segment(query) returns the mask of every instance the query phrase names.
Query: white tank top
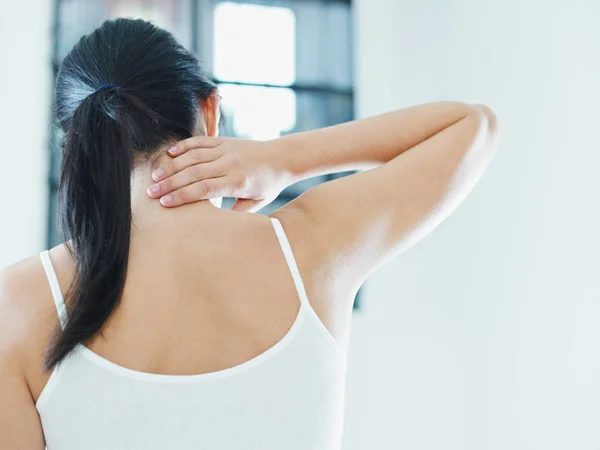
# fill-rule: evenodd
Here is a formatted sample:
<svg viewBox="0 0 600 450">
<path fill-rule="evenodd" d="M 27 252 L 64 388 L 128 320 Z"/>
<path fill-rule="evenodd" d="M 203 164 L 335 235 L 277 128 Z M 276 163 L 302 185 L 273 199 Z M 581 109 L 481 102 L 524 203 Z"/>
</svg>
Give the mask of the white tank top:
<svg viewBox="0 0 600 450">
<path fill-rule="evenodd" d="M 113 363 L 80 344 L 54 369 L 36 404 L 41 420 L 48 450 L 295 450 L 333 450 L 341 447 L 346 369 L 346 356 L 309 304 L 291 248 L 279 220 L 270 218 L 293 278 L 300 301 L 300 308 L 294 323 L 282 339 L 263 353 L 239 365 L 219 371 L 194 375 L 165 375 L 135 371 Z M 47 250 L 41 256 L 63 329 L 68 319 L 62 293 Z"/>
</svg>

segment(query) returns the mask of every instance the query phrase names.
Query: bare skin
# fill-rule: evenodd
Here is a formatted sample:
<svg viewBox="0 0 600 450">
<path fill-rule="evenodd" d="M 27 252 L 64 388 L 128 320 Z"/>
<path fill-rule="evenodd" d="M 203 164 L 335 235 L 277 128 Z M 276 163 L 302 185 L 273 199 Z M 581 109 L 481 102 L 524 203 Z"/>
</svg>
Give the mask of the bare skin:
<svg viewBox="0 0 600 450">
<path fill-rule="evenodd" d="M 317 186 L 270 215 L 279 219 L 290 241 L 312 306 L 343 350 L 347 349 L 353 298 L 361 284 L 379 266 L 417 242 L 444 220 L 472 189 L 496 151 L 497 129 L 495 116 L 486 106 L 447 102 L 419 106 L 345 124 L 265 142 L 217 138 L 217 97 L 203 103 L 199 136 L 177 143 L 174 155 L 161 157 L 162 177 L 151 177 L 156 168 L 141 162 L 132 173 L 132 207 L 134 222 L 128 274 L 121 303 L 100 334 L 85 345 L 108 360 L 138 371 L 167 374 L 193 374 L 211 372 L 238 365 L 263 352 L 280 340 L 294 321 L 300 302 L 269 218 L 250 213 L 272 200 L 288 184 L 323 173 L 370 167 L 367 171 Z M 57 319 L 51 295 L 39 257 L 33 256 L 0 271 L 0 448 L 39 450 L 45 445 L 35 402 L 51 374 L 41 369 L 44 351 Z M 50 251 L 64 293 L 72 280 L 74 264 L 63 243 Z M 239 198 L 233 211 L 223 210 L 212 204 L 225 195 Z M 160 181 L 158 194 L 147 191 L 156 181 Z"/>
</svg>

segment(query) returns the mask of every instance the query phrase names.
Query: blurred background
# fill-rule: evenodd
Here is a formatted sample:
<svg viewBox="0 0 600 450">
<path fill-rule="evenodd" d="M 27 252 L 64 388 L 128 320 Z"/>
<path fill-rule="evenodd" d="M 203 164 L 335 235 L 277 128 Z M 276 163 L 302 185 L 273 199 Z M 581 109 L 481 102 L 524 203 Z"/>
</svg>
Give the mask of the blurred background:
<svg viewBox="0 0 600 450">
<path fill-rule="evenodd" d="M 56 192 L 60 162 L 59 136 L 51 124 L 53 80 L 61 60 L 80 37 L 111 17 L 142 17 L 172 31 L 181 42 L 198 53 L 208 74 L 219 84 L 223 99 L 225 135 L 264 139 L 338 123 L 420 103 L 443 100 L 486 103 L 499 115 L 502 133 L 498 154 L 478 186 L 459 209 L 425 240 L 375 273 L 361 290 L 353 318 L 348 373 L 344 449 L 404 448 L 414 450 L 531 450 L 600 450 L 600 264 L 599 150 L 596 130 L 600 97 L 599 4 L 591 0 L 554 1 L 528 0 L 242 0 L 32 0 L 13 2 L 0 1 L 0 193 L 0 268 L 61 242 L 56 229 Z M 271 208 L 276 209 L 307 188 L 329 178 L 322 176 L 288 188 Z"/>
</svg>

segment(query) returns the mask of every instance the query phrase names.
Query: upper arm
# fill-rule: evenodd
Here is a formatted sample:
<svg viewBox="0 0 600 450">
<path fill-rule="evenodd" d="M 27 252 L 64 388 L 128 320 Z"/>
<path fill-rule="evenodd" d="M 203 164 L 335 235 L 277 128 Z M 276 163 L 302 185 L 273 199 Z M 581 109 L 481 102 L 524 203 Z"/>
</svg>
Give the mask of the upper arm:
<svg viewBox="0 0 600 450">
<path fill-rule="evenodd" d="M 441 223 L 471 190 L 490 160 L 495 146 L 490 126 L 493 114 L 487 109 L 473 107 L 470 114 L 429 138 L 413 146 L 390 161 L 374 168 L 322 184 L 307 191 L 286 207 L 296 210 L 308 237 L 316 262 L 324 272 L 335 274 L 336 284 L 355 292 L 371 272 L 385 261 L 407 249 Z M 407 135 L 420 133 L 407 127 Z M 398 123 L 399 129 L 407 124 Z"/>
<path fill-rule="evenodd" d="M 3 350 L 0 357 L 0 448 L 19 450 L 43 450 L 45 445 L 39 416 L 23 375 L 19 370 L 14 358 Z"/>
<path fill-rule="evenodd" d="M 17 297 L 20 289 L 14 285 L 18 283 L 3 271 L 0 275 L 0 448 L 20 450 L 43 450 L 45 446 L 43 434 L 39 416 L 26 379 L 24 368 L 25 364 L 24 357 L 27 351 L 23 341 L 28 322 L 23 315 L 23 308 Z"/>
</svg>

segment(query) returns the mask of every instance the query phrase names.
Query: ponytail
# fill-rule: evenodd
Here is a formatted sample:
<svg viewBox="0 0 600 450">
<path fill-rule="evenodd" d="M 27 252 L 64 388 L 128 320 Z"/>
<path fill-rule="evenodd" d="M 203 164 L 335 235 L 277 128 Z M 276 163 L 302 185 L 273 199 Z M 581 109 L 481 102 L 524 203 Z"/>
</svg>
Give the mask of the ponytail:
<svg viewBox="0 0 600 450">
<path fill-rule="evenodd" d="M 66 296 L 69 309 L 69 319 L 64 330 L 57 329 L 46 356 L 45 363 L 46 368 L 52 368 L 66 356 L 76 345 L 89 339 L 99 332 L 119 302 L 124 287 L 130 244 L 131 212 L 130 179 L 133 162 L 132 133 L 127 124 L 128 120 L 120 120 L 120 115 L 124 113 L 128 96 L 117 87 L 109 85 L 93 93 L 83 100 L 74 113 L 66 135 L 59 195 L 59 220 L 63 234 L 72 238 L 68 247 L 75 260 L 75 277 Z"/>
</svg>

